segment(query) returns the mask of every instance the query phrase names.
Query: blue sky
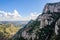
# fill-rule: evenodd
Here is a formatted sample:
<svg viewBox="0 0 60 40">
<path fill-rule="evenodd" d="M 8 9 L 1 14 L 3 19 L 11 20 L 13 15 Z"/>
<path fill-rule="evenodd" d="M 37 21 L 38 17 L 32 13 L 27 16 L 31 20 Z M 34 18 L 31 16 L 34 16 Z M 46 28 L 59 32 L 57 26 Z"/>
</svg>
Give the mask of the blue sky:
<svg viewBox="0 0 60 40">
<path fill-rule="evenodd" d="M 36 17 L 43 12 L 43 8 L 44 8 L 44 6 L 46 3 L 54 3 L 54 2 L 60 2 L 60 0 L 0 0 L 0 15 L 2 15 L 2 17 L 5 17 L 5 18 L 0 18 L 0 20 L 10 20 L 11 19 L 11 20 L 17 20 L 17 19 L 13 19 L 13 18 L 7 18 L 5 16 L 7 16 L 8 17 L 7 15 L 9 15 L 9 17 L 11 17 L 12 15 L 14 15 L 14 17 L 17 15 L 18 16 L 18 15 L 21 16 L 18 18 L 18 20 L 28 20 L 28 18 L 30 18 L 29 20 L 32 19 L 36 16 Z M 5 16 L 2 15 L 2 14 L 4 14 Z M 14 12 L 15 14 L 13 14 Z M 32 17 L 30 17 L 32 15 Z M 3 13 L 1 14 L 1 13 Z M 15 15 L 15 14 L 17 14 Z M 15 13 L 16 12 L 16 13 Z M 21 17 L 21 18 L 20 18 Z M 24 18 L 24 19 L 23 19 Z"/>
</svg>

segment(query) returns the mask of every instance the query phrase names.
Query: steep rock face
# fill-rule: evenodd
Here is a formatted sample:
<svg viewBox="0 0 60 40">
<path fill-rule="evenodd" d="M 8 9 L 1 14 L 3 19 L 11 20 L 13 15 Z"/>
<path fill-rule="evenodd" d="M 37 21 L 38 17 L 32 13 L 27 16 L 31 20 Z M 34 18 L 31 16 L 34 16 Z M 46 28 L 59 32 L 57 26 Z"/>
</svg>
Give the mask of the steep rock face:
<svg viewBox="0 0 60 40">
<path fill-rule="evenodd" d="M 48 3 L 46 4 L 43 12 L 45 13 L 49 11 L 53 13 L 54 12 L 60 12 L 60 2 L 58 3 Z"/>
<path fill-rule="evenodd" d="M 44 9 L 42 14 L 38 16 L 36 20 L 32 21 L 29 22 L 25 27 L 18 31 L 16 35 L 11 39 L 14 40 L 60 40 L 60 3 L 49 3 L 45 5 Z"/>
</svg>

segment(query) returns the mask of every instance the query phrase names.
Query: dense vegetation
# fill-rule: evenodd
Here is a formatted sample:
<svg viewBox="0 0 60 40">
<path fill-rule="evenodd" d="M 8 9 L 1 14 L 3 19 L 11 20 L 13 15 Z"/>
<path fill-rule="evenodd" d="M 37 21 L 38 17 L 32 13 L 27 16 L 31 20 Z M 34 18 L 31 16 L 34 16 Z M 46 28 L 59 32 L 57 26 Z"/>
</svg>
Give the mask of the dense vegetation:
<svg viewBox="0 0 60 40">
<path fill-rule="evenodd" d="M 0 40 L 9 40 L 20 28 L 21 27 L 17 27 L 12 24 L 0 24 Z"/>
</svg>

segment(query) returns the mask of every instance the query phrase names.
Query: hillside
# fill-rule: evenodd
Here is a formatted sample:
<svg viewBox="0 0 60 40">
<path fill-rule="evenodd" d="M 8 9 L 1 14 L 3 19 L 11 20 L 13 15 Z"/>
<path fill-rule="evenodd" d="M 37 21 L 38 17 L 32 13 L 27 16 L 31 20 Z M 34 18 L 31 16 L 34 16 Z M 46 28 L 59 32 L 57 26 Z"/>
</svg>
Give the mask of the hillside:
<svg viewBox="0 0 60 40">
<path fill-rule="evenodd" d="M 15 25 L 11 24 L 0 24 L 0 40 L 10 40 L 11 37 L 16 34 L 16 32 L 20 29 L 22 28 L 20 27 L 16 27 Z"/>
<path fill-rule="evenodd" d="M 47 3 L 44 8 L 42 14 L 38 16 L 36 20 L 34 20 L 31 22 L 32 21 L 28 22 L 28 23 L 25 27 L 18 31 L 12 38 L 12 40 L 60 40 L 60 2 L 58 3 Z"/>
</svg>

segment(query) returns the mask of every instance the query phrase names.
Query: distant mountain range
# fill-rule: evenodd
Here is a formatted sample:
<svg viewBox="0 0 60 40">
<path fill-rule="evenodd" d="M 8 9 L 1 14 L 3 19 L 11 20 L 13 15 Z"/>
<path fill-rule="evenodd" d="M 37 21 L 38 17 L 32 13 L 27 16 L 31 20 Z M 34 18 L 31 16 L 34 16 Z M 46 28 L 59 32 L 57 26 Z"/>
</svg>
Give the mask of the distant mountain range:
<svg viewBox="0 0 60 40">
<path fill-rule="evenodd" d="M 29 22 L 27 21 L 0 21 L 0 24 L 14 24 L 16 26 L 20 26 L 18 25 L 23 26 Z"/>
</svg>

